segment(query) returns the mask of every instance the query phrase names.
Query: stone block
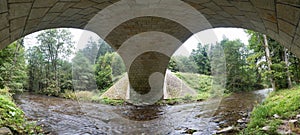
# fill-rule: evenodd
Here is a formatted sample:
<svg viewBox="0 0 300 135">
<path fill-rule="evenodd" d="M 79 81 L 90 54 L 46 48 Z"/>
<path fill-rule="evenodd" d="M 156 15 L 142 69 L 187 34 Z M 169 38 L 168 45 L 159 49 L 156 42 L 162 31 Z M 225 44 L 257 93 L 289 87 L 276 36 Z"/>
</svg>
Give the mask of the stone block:
<svg viewBox="0 0 300 135">
<path fill-rule="evenodd" d="M 8 6 L 7 8 L 8 4 L 7 6 L 7 0 L 0 0 L 0 13 L 3 13 L 8 11 Z"/>
<path fill-rule="evenodd" d="M 6 28 L 0 31 L 0 33 L 1 37 L 0 35 L 0 41 L 2 41 L 10 36 L 9 33 L 10 35 L 9 28 Z"/>
<path fill-rule="evenodd" d="M 34 0 L 8 0 L 8 3 L 25 3 L 32 2 Z"/>
<path fill-rule="evenodd" d="M 255 10 L 251 3 L 247 1 L 248 2 L 244 1 L 231 1 L 232 4 L 237 8 L 242 11 L 254 12 Z"/>
<path fill-rule="evenodd" d="M 206 3 L 210 2 L 210 0 L 183 0 L 186 2 L 191 2 L 199 4 Z"/>
<path fill-rule="evenodd" d="M 9 18 L 12 19 L 21 17 L 26 16 L 28 15 L 31 9 L 31 5 L 33 4 L 29 3 L 12 3 L 14 4 L 9 4 Z"/>
<path fill-rule="evenodd" d="M 283 3 L 288 4 L 295 5 L 299 6 L 300 4 L 300 0 L 277 0 L 277 3 Z"/>
<path fill-rule="evenodd" d="M 8 19 L 8 13 L 4 13 L 0 14 L 0 21 L 1 19 L 0 24 L 0 30 L 1 30 L 9 26 Z"/>
<path fill-rule="evenodd" d="M 300 20 L 299 22 L 296 29 L 296 32 L 299 36 L 300 34 Z"/>
<path fill-rule="evenodd" d="M 103 9 L 107 7 L 108 6 L 113 5 L 109 2 L 103 2 L 101 3 L 94 6 L 94 7 L 99 9 Z"/>
<path fill-rule="evenodd" d="M 79 2 L 72 6 L 72 7 L 76 8 L 80 8 L 84 9 L 92 6 L 98 4 L 92 1 L 82 1 L 80 2 Z"/>
<path fill-rule="evenodd" d="M 9 38 L 7 38 L 1 41 L 0 42 L 0 50 L 4 48 L 8 45 L 9 45 L 10 41 L 11 42 Z"/>
<path fill-rule="evenodd" d="M 25 31 L 27 29 L 31 29 L 38 26 L 41 20 L 39 19 L 35 19 L 33 20 L 29 20 L 26 22 Z"/>
<path fill-rule="evenodd" d="M 252 21 L 253 20 L 249 21 L 253 24 L 254 28 L 254 30 L 258 32 L 263 33 L 266 31 L 265 26 L 262 22 Z"/>
<path fill-rule="evenodd" d="M 36 8 L 38 9 L 33 8 L 33 10 L 32 8 L 29 16 L 29 19 L 35 19 L 43 17 L 47 12 L 49 9 L 50 8 Z"/>
<path fill-rule="evenodd" d="M 293 25 L 283 20 L 279 19 L 278 22 L 278 26 L 281 31 L 286 33 L 291 36 L 295 36 L 294 35 L 296 29 L 296 26 Z"/>
<path fill-rule="evenodd" d="M 58 2 L 52 7 L 51 8 L 49 11 L 50 12 L 60 13 L 64 11 L 76 3 L 66 2 Z"/>
<path fill-rule="evenodd" d="M 255 7 L 258 8 L 262 9 L 273 10 L 274 12 L 275 8 L 275 5 L 274 0 L 250 0 Z"/>
<path fill-rule="evenodd" d="M 223 7 L 223 10 L 229 14 L 234 15 L 243 15 L 243 14 L 240 10 L 235 7 Z"/>
<path fill-rule="evenodd" d="M 267 20 L 274 23 L 277 23 L 277 19 L 275 11 L 266 10 L 262 9 L 259 9 L 257 10 L 259 15 L 260 15 L 262 19 Z"/>
<path fill-rule="evenodd" d="M 22 18 L 17 18 L 10 21 L 10 31 L 13 31 L 17 29 L 22 28 L 25 26 L 26 18 L 28 17 L 20 17 Z"/>
<path fill-rule="evenodd" d="M 206 9 L 202 9 L 201 8 L 200 13 L 207 15 L 215 14 L 217 13 L 212 10 L 208 8 L 204 8 Z"/>
<path fill-rule="evenodd" d="M 292 46 L 291 44 L 290 51 L 299 58 L 300 56 L 300 45 L 299 47 L 300 44 L 296 44 L 298 45 L 293 44 Z"/>
<path fill-rule="evenodd" d="M 68 9 L 59 16 L 69 16 L 69 17 L 79 12 L 80 10 L 81 12 L 81 9 L 71 8 Z"/>
<path fill-rule="evenodd" d="M 201 5 L 210 9 L 212 9 L 216 11 L 218 11 L 222 10 L 220 7 L 213 2 L 208 2 L 210 3 L 205 3 Z"/>
<path fill-rule="evenodd" d="M 292 6 L 280 4 L 277 4 L 277 14 L 278 18 L 280 18 L 287 21 L 292 24 L 295 25 L 297 25 L 299 23 L 300 13 L 300 9 Z"/>
<path fill-rule="evenodd" d="M 293 40 L 293 45 L 298 45 L 296 46 L 300 47 L 300 36 L 297 34 L 296 34 Z M 300 50 L 299 49 L 299 51 L 300 51 Z"/>
<path fill-rule="evenodd" d="M 20 28 L 16 30 L 11 32 L 10 35 L 10 41 L 14 41 L 20 38 L 21 38 L 21 37 L 23 33 L 23 28 Z"/>
<path fill-rule="evenodd" d="M 286 33 L 280 30 L 279 29 L 279 34 L 280 40 L 282 40 L 286 42 L 287 44 L 291 44 L 293 39 L 293 37 Z"/>
<path fill-rule="evenodd" d="M 227 0 L 213 0 L 217 5 L 228 6 L 234 6 Z"/>
<path fill-rule="evenodd" d="M 33 6 L 34 7 L 51 7 L 59 0 L 35 0 Z"/>
<path fill-rule="evenodd" d="M 263 20 L 264 23 L 266 28 L 273 31 L 278 33 L 278 28 L 277 23 L 274 23 L 267 20 Z"/>
<path fill-rule="evenodd" d="M 60 15 L 60 13 L 47 13 L 42 19 L 42 21 L 52 21 L 52 20 Z"/>
</svg>

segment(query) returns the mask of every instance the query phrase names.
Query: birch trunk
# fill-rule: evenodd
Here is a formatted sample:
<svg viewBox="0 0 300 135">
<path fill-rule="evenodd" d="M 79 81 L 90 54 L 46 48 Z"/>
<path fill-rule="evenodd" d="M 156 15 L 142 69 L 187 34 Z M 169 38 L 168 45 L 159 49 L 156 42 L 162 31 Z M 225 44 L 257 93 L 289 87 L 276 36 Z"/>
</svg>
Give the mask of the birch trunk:
<svg viewBox="0 0 300 135">
<path fill-rule="evenodd" d="M 270 56 L 270 52 L 267 38 L 265 34 L 263 34 L 264 44 L 265 51 L 266 59 L 268 66 L 268 70 L 271 71 L 272 69 L 271 68 L 272 62 Z M 276 88 L 275 82 L 273 76 L 273 74 L 270 78 L 270 81 L 273 89 L 275 92 Z"/>
</svg>

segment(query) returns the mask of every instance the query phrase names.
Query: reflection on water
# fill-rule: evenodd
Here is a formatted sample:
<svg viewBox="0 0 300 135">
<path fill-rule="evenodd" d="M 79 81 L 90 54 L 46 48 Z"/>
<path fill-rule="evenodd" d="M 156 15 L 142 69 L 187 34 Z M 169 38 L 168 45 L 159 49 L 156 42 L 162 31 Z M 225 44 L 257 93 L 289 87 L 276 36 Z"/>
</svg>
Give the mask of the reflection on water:
<svg viewBox="0 0 300 135">
<path fill-rule="evenodd" d="M 129 105 L 117 106 L 113 106 L 91 103 L 80 102 L 59 98 L 36 95 L 28 94 L 24 94 L 16 96 L 16 100 L 18 104 L 24 111 L 27 117 L 31 120 L 37 121 L 38 124 L 44 127 L 45 132 L 49 134 L 182 134 L 187 133 L 188 129 L 192 129 L 196 131 L 194 134 L 213 134 L 221 127 L 237 124 L 235 122 L 243 116 L 241 114 L 251 111 L 254 105 L 261 102 L 265 97 L 268 90 L 261 90 L 254 92 L 233 94 L 230 96 L 223 99 L 218 109 L 213 117 L 201 117 L 204 116 L 209 116 L 216 110 L 211 110 L 203 107 L 204 104 L 211 104 L 212 101 L 171 106 L 133 106 Z"/>
</svg>

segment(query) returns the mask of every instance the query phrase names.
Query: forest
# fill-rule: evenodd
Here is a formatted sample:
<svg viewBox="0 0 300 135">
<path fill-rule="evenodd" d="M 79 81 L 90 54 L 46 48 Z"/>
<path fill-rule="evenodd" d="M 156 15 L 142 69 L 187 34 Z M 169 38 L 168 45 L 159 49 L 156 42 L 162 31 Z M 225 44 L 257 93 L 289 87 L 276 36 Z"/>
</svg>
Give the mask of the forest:
<svg viewBox="0 0 300 135">
<path fill-rule="evenodd" d="M 101 39 L 97 40 L 90 38 L 87 44 L 83 47 L 79 49 L 74 47 L 75 43 L 73 42 L 71 32 L 67 29 L 50 29 L 40 32 L 36 37 L 37 43 L 26 47 L 24 45 L 24 38 L 19 39 L 0 51 L 0 114 L 6 114 L 6 109 L 11 109 L 11 112 L 18 113 L 14 120 L 8 119 L 2 120 L 0 115 L 0 125 L 8 125 L 15 132 L 21 133 L 24 132 L 29 133 L 38 131 L 38 128 L 31 129 L 29 122 L 24 129 L 24 116 L 21 110 L 16 107 L 12 101 L 11 96 L 16 93 L 25 92 L 30 92 L 44 95 L 61 97 L 74 99 L 74 92 L 81 93 L 85 99 L 99 100 L 100 95 L 112 86 L 116 82 L 123 77 L 126 72 L 125 66 L 122 59 L 106 42 Z M 197 90 L 200 95 L 209 90 L 211 84 L 203 81 L 193 80 L 198 75 L 203 75 L 203 79 L 209 80 L 213 75 L 213 67 L 220 63 L 212 59 L 216 58 L 215 51 L 221 48 L 224 52 L 226 70 L 224 71 L 226 75 L 225 93 L 244 92 L 267 88 L 273 88 L 274 92 L 280 89 L 291 88 L 299 84 L 300 80 L 300 60 L 287 49 L 282 46 L 278 42 L 263 34 L 248 30 L 245 30 L 249 37 L 249 45 L 245 45 L 239 40 L 230 40 L 225 37 L 220 42 L 213 44 L 198 44 L 196 48 L 191 52 L 190 56 L 179 55 L 175 55 L 170 58 L 168 69 L 177 76 Z M 111 103 L 109 99 L 101 99 L 102 103 Z M 124 103 L 119 101 L 114 101 L 118 103 Z"/>
<path fill-rule="evenodd" d="M 56 96 L 67 91 L 93 91 L 104 92 L 125 73 L 125 67 L 121 57 L 103 40 L 94 41 L 91 37 L 86 46 L 80 50 L 75 50 L 74 44 L 71 33 L 68 29 L 52 29 L 41 32 L 36 38 L 38 42 L 25 50 L 23 39 L 19 39 L 4 49 L 0 52 L 1 59 L 0 60 L 0 88 L 8 87 L 14 92 L 28 91 L 33 92 Z M 300 79 L 299 59 L 276 41 L 262 34 L 247 30 L 247 34 L 250 36 L 249 45 L 245 45 L 239 40 L 231 41 L 225 37 L 219 43 L 208 45 L 199 44 L 192 52 L 190 56 L 175 55 L 171 57 L 168 68 L 173 72 L 183 72 L 207 75 L 211 76 L 211 59 L 215 46 L 221 46 L 224 51 L 226 62 L 226 74 L 227 78 L 226 85 L 226 93 L 234 92 L 255 90 L 270 87 L 276 89 L 289 88 L 298 83 Z"/>
</svg>

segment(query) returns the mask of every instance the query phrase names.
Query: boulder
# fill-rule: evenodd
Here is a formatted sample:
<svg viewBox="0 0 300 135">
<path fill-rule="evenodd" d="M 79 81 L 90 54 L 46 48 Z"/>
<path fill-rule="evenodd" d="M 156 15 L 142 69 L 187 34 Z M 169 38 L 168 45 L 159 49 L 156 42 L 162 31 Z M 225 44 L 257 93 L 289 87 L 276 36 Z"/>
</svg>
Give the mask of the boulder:
<svg viewBox="0 0 300 135">
<path fill-rule="evenodd" d="M 0 135 L 13 135 L 10 129 L 6 127 L 2 127 L 1 129 L 0 127 Z"/>
<path fill-rule="evenodd" d="M 290 128 L 290 129 L 294 129 L 296 126 L 296 124 L 298 120 L 290 120 L 289 119 L 288 124 Z"/>
</svg>

